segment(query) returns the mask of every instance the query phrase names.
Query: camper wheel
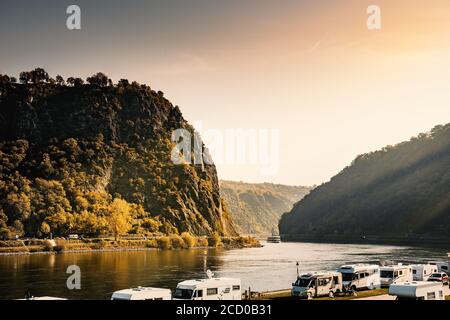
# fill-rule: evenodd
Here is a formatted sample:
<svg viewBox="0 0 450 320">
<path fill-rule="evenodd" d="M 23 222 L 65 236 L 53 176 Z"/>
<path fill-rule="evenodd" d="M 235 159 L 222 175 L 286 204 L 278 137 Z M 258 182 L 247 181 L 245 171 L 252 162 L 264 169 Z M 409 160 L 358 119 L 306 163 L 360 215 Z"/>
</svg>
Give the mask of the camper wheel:
<svg viewBox="0 0 450 320">
<path fill-rule="evenodd" d="M 334 298 L 334 295 L 333 291 L 330 291 L 329 294 L 329 298 Z"/>
</svg>

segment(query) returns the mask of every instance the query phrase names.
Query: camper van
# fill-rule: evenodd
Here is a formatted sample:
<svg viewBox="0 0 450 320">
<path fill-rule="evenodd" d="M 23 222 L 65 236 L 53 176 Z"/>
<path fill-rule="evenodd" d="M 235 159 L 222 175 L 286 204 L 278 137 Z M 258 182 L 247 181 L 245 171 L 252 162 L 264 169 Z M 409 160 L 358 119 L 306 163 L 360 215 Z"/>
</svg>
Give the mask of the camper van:
<svg viewBox="0 0 450 320">
<path fill-rule="evenodd" d="M 362 264 L 356 264 L 352 265 L 345 265 L 341 267 L 336 271 L 342 273 L 343 286 L 344 291 L 355 291 L 360 290 L 380 288 L 381 284 L 380 273 L 380 266 L 376 265 Z"/>
<path fill-rule="evenodd" d="M 342 281 L 342 274 L 338 272 L 326 272 L 328 273 L 312 274 L 311 273 L 302 275 L 297 278 L 296 282 L 292 284 L 292 290 L 291 292 L 293 297 L 305 298 L 309 299 L 322 296 L 326 296 L 333 297 L 337 293 L 343 292 Z"/>
<path fill-rule="evenodd" d="M 401 284 L 392 284 L 389 288 L 389 295 L 397 296 L 397 300 L 445 300 L 444 288 L 442 283 L 435 282 L 417 281 Z"/>
<path fill-rule="evenodd" d="M 241 289 L 241 279 L 225 278 L 211 278 L 206 279 L 192 280 L 188 280 L 178 283 L 173 298 L 176 300 L 241 300 L 242 296 Z"/>
<path fill-rule="evenodd" d="M 157 288 L 147 287 L 136 287 L 138 288 L 133 288 L 121 290 L 114 292 L 110 300 L 171 300 L 171 293 L 170 289 Z"/>
<path fill-rule="evenodd" d="M 448 275 L 450 275 L 450 260 L 448 261 L 431 262 L 428 264 L 436 265 L 438 272 L 444 272 Z"/>
<path fill-rule="evenodd" d="M 430 264 L 419 264 L 415 265 L 411 265 L 413 276 L 413 280 L 416 281 L 427 281 L 430 276 L 434 273 L 438 272 L 438 269 L 436 265 Z"/>
<path fill-rule="evenodd" d="M 384 266 L 383 265 L 380 269 L 381 287 L 389 287 L 393 283 L 399 283 L 397 284 L 408 282 L 413 282 L 412 268 L 410 266 L 399 264 L 396 265 Z"/>
</svg>

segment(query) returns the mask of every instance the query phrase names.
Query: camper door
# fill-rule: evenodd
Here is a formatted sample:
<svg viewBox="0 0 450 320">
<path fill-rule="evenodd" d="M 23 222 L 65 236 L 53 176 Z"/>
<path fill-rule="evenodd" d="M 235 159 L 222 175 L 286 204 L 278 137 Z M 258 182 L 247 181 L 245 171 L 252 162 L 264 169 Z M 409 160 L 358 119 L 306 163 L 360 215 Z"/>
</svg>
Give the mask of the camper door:
<svg viewBox="0 0 450 320">
<path fill-rule="evenodd" d="M 323 277 L 325 278 L 320 278 L 316 279 L 316 295 L 319 296 L 328 295 L 329 291 L 330 293 L 331 280 L 333 280 L 329 277 Z"/>
</svg>

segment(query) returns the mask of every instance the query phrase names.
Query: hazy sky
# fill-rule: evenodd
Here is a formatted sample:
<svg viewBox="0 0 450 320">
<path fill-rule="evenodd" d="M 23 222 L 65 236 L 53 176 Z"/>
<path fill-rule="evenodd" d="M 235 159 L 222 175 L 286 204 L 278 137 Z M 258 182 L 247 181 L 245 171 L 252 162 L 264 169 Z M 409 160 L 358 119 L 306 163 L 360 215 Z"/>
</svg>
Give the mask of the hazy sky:
<svg viewBox="0 0 450 320">
<path fill-rule="evenodd" d="M 400 142 L 450 120 L 450 1 L 446 0 L 369 0 L 288 0 L 100 1 L 46 1 L 0 0 L 0 73 L 13 74 L 39 66 L 43 67 L 52 75 L 85 77 L 102 70 L 115 80 L 126 78 L 148 84 L 154 89 L 163 91 L 174 104 L 179 105 L 185 117 L 191 122 L 201 121 L 203 129 L 213 128 L 222 131 L 232 128 L 255 129 L 278 128 L 280 136 L 280 167 L 276 175 L 264 176 L 257 165 L 218 165 L 219 178 L 255 182 L 265 181 L 301 185 L 320 184 L 336 174 L 359 154 Z M 82 13 L 82 30 L 69 31 L 66 27 L 66 7 L 71 4 L 80 5 Z M 380 5 L 382 15 L 382 30 L 368 31 L 366 8 L 372 4 Z"/>
</svg>

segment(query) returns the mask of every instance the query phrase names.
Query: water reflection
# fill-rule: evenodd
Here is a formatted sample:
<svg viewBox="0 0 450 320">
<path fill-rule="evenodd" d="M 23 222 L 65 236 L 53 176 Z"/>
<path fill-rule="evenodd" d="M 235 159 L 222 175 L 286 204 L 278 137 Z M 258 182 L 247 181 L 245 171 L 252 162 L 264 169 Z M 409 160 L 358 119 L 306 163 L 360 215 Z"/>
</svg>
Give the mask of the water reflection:
<svg viewBox="0 0 450 320">
<path fill-rule="evenodd" d="M 446 250 L 389 246 L 294 243 L 284 243 L 280 244 L 268 244 L 263 248 L 254 248 L 235 250 L 209 249 L 198 249 L 178 251 L 146 251 L 87 253 L 68 253 L 57 255 L 38 255 L 0 256 L 0 299 L 21 298 L 28 289 L 34 296 L 45 295 L 58 296 L 73 299 L 108 299 L 113 291 L 134 286 L 153 286 L 174 289 L 178 282 L 186 279 L 204 277 L 207 269 L 211 269 L 218 276 L 238 277 L 242 279 L 244 289 L 250 286 L 255 290 L 267 290 L 288 288 L 296 274 L 295 262 L 300 262 L 300 272 L 326 270 L 332 270 L 345 263 L 358 262 L 377 262 L 381 259 L 392 259 L 399 262 L 426 262 L 432 260 L 441 260 L 446 258 Z M 66 285 L 67 276 L 66 268 L 73 264 L 80 266 L 82 274 L 81 290 L 67 290 Z"/>
</svg>

